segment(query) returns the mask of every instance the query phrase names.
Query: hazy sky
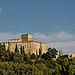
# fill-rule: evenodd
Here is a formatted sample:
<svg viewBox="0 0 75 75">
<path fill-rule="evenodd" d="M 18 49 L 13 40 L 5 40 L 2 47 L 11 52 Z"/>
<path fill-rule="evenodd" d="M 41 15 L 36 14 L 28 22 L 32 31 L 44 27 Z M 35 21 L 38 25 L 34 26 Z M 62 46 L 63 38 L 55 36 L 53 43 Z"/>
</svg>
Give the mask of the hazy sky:
<svg viewBox="0 0 75 75">
<path fill-rule="evenodd" d="M 0 41 L 5 41 L 11 38 L 15 38 L 20 37 L 20 34 L 25 33 L 29 33 L 34 35 L 32 36 L 38 40 L 38 41 L 42 41 L 47 43 L 47 47 L 54 47 L 59 50 L 62 49 L 63 49 L 65 53 L 72 52 L 70 53 L 75 53 L 75 0 L 0 0 Z"/>
</svg>

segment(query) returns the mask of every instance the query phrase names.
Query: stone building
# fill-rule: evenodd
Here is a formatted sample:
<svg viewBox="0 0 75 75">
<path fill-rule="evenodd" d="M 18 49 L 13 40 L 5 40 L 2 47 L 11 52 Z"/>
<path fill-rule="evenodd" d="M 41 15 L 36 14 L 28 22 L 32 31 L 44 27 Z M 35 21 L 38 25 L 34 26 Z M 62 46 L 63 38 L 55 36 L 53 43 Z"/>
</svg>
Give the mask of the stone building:
<svg viewBox="0 0 75 75">
<path fill-rule="evenodd" d="M 40 55 L 39 54 L 39 49 L 40 49 L 42 54 L 45 53 L 46 53 L 46 43 L 41 42 L 37 42 L 36 39 L 33 39 L 31 34 L 23 34 L 25 35 L 21 35 L 21 39 L 11 39 L 7 42 L 1 43 L 4 44 L 5 43 L 6 50 L 7 50 L 9 46 L 9 50 L 12 52 L 15 52 L 16 43 L 19 51 L 20 52 L 21 45 L 23 47 L 24 45 L 24 50 L 26 54 L 30 54 L 28 53 L 32 54 L 32 53 Z"/>
<path fill-rule="evenodd" d="M 69 53 L 68 54 L 68 58 L 75 58 L 75 54 Z"/>
<path fill-rule="evenodd" d="M 70 59 L 75 58 L 75 54 L 71 53 L 66 54 L 68 55 L 63 55 L 63 50 L 60 50 L 59 53 L 59 55 L 56 55 L 56 59 L 61 58 L 62 59 L 66 58 L 65 57 Z"/>
<path fill-rule="evenodd" d="M 63 50 L 60 50 L 59 52 L 59 56 L 63 56 Z"/>
</svg>

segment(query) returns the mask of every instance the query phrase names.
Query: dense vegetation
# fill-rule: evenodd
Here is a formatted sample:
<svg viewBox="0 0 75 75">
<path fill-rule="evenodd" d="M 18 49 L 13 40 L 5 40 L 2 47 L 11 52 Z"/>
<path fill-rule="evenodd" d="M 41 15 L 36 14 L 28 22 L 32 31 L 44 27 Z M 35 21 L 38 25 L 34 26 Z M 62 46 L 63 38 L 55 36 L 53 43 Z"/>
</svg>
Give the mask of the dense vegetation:
<svg viewBox="0 0 75 75">
<path fill-rule="evenodd" d="M 7 51 L 6 52 L 5 45 L 1 45 L 0 43 L 0 75 L 75 75 L 75 59 L 71 59 L 65 58 L 64 59 L 58 58 L 59 59 L 55 61 L 51 58 L 54 58 L 57 53 L 57 51 L 54 47 L 53 49 L 49 48 L 48 49 L 48 50 L 45 55 L 44 53 L 42 56 L 40 48 L 39 50 L 39 54 L 41 55 L 37 56 L 33 53 L 32 55 L 25 55 L 27 54 L 23 53 L 24 51 L 24 47 L 21 47 L 21 53 L 18 52 L 17 44 L 15 48 L 15 53 L 10 52 L 9 47 Z"/>
</svg>

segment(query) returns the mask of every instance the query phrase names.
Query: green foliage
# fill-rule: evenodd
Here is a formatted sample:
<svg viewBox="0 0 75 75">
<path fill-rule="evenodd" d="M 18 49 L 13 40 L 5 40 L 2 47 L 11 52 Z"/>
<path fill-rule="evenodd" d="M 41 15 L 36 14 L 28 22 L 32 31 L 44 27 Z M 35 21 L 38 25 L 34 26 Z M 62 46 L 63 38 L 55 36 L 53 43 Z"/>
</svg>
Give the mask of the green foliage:
<svg viewBox="0 0 75 75">
<path fill-rule="evenodd" d="M 34 53 L 31 55 L 30 56 L 31 59 L 36 59 L 36 55 Z"/>
<path fill-rule="evenodd" d="M 16 62 L 22 63 L 23 62 L 24 62 L 23 56 L 18 53 L 14 53 L 13 56 L 13 60 L 11 61 Z"/>
<path fill-rule="evenodd" d="M 69 70 L 67 71 L 69 71 L 69 75 L 74 75 L 75 73 L 75 65 L 70 64 L 69 66 Z"/>
<path fill-rule="evenodd" d="M 46 63 L 45 63 L 48 68 L 55 69 L 57 65 L 57 61 L 51 60 L 47 60 Z"/>
<path fill-rule="evenodd" d="M 46 64 L 41 64 L 43 63 L 39 64 L 34 65 L 36 66 L 33 65 L 21 63 L 19 64 L 20 63 L 7 62 L 3 62 L 1 63 L 0 64 L 0 75 L 48 75 L 52 74 L 52 70 L 47 68 L 45 65 Z"/>
<path fill-rule="evenodd" d="M 40 57 L 46 60 L 51 60 L 51 56 L 52 57 L 50 53 L 48 52 L 47 51 L 45 55 L 45 53 Z"/>
<path fill-rule="evenodd" d="M 24 49 L 22 46 L 21 49 L 22 50 L 21 55 L 18 51 L 17 45 L 15 49 L 17 50 L 16 51 L 15 53 L 9 51 L 9 47 L 7 51 L 5 49 L 4 45 L 1 45 L 0 43 L 0 75 L 75 75 L 75 58 L 71 59 L 69 59 L 65 58 L 64 60 L 64 57 L 62 61 L 60 57 L 60 59 L 56 61 L 52 60 L 52 56 L 53 57 L 55 56 L 53 55 L 54 51 L 54 49 L 53 52 L 50 48 L 45 54 L 41 55 L 41 57 L 36 59 L 36 55 L 34 54 L 33 53 L 30 57 L 26 54 L 22 54 L 25 52 L 23 51 Z M 34 62 L 30 59 L 35 59 Z M 56 54 L 56 51 L 55 53 Z"/>
<path fill-rule="evenodd" d="M 61 64 L 58 64 L 55 69 L 55 74 L 58 75 L 74 75 L 75 73 L 75 64 L 74 60 L 70 61 L 69 59 L 65 58 L 62 62 L 61 60 Z"/>
<path fill-rule="evenodd" d="M 61 65 L 57 64 L 56 68 L 55 69 L 55 75 L 61 75 L 62 67 Z M 62 73 L 62 75 L 63 75 L 63 74 Z"/>
<path fill-rule="evenodd" d="M 46 60 L 45 60 L 41 58 L 40 59 L 36 59 L 35 64 L 41 63 L 46 64 Z"/>
<path fill-rule="evenodd" d="M 58 51 L 54 48 L 53 49 L 49 48 L 47 49 L 48 51 L 52 56 L 52 58 L 55 58 L 57 54 Z"/>
<path fill-rule="evenodd" d="M 39 75 L 52 75 L 52 70 L 46 67 L 46 65 L 42 63 L 37 64 L 35 65 L 40 71 L 39 70 Z"/>
</svg>

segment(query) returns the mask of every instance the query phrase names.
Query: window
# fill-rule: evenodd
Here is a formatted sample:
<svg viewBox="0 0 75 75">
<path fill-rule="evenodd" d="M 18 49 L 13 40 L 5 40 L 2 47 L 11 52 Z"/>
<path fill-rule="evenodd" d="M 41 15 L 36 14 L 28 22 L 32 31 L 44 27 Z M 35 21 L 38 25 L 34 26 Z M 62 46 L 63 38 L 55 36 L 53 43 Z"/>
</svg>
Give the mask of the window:
<svg viewBox="0 0 75 75">
<path fill-rule="evenodd" d="M 30 47 L 31 49 L 31 46 Z"/>
</svg>

